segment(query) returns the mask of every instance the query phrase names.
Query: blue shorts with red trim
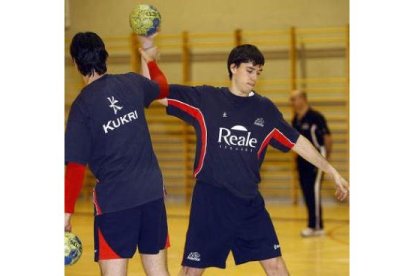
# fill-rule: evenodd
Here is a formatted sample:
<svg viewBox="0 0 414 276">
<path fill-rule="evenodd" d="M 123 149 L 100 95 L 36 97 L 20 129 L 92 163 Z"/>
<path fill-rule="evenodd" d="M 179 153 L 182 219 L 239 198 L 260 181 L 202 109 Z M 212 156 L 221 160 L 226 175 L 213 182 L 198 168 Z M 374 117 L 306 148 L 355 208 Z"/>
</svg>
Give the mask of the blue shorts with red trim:
<svg viewBox="0 0 414 276">
<path fill-rule="evenodd" d="M 95 216 L 94 229 L 95 253 L 95 261 L 104 260 L 126 258 L 132 258 L 137 248 L 141 254 L 158 254 L 160 250 L 168 248 L 169 244 L 168 230 L 165 205 L 164 204 L 164 199 L 160 199 L 132 208 L 116 212 L 103 214 Z"/>
<path fill-rule="evenodd" d="M 187 233 L 186 242 L 182 264 L 184 266 L 199 268 L 214 267 L 225 268 L 228 255 L 232 251 L 236 265 L 252 261 L 258 261 L 282 256 L 279 242 L 272 221 L 265 207 L 264 199 L 258 192 L 257 196 L 251 199 L 243 199 L 234 195 L 226 189 L 217 187 L 207 183 L 197 182 L 194 189 L 191 206 L 189 226 Z"/>
</svg>

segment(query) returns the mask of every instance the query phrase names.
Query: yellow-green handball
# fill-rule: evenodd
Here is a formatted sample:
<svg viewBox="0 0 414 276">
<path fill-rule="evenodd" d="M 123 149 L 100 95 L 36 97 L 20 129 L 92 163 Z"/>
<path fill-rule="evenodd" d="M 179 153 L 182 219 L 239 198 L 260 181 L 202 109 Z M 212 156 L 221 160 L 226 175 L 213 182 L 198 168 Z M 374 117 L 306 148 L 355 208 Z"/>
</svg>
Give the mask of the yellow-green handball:
<svg viewBox="0 0 414 276">
<path fill-rule="evenodd" d="M 82 244 L 78 236 L 70 232 L 65 232 L 65 265 L 72 265 L 78 261 L 82 254 Z"/>
<path fill-rule="evenodd" d="M 144 36 L 150 36 L 156 32 L 160 26 L 161 20 L 161 16 L 158 10 L 154 6 L 147 4 L 139 4 L 134 8 L 130 14 L 129 19 L 130 26 L 133 31 L 139 35 Z"/>
</svg>

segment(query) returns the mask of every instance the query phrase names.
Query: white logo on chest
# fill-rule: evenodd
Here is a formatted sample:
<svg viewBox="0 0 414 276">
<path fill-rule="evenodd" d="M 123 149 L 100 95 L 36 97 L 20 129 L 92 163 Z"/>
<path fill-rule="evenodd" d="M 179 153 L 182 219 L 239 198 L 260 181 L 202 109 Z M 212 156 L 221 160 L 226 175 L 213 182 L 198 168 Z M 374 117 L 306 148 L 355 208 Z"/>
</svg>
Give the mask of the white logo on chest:
<svg viewBox="0 0 414 276">
<path fill-rule="evenodd" d="M 223 144 L 231 147 L 232 150 L 234 145 L 236 150 L 244 150 L 247 148 L 253 149 L 256 148 L 258 142 L 256 138 L 251 137 L 252 133 L 247 130 L 244 126 L 236 125 L 229 129 L 222 127 L 219 130 L 218 144 Z"/>
</svg>

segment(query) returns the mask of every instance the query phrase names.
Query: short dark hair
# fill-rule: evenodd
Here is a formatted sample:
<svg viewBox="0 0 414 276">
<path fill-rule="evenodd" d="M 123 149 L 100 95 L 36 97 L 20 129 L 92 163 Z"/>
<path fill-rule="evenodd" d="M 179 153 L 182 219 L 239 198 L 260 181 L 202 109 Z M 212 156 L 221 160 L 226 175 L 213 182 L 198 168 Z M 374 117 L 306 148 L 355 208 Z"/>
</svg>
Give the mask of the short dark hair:
<svg viewBox="0 0 414 276">
<path fill-rule="evenodd" d="M 239 67 L 241 63 L 245 63 L 252 62 L 254 66 L 255 65 L 264 65 L 265 61 L 263 54 L 260 51 L 256 46 L 249 44 L 244 44 L 234 48 L 230 53 L 228 57 L 227 63 L 227 67 L 229 75 L 229 78 L 232 79 L 232 75 L 233 75 L 230 69 L 231 64 L 235 64 L 237 68 L 238 67 Z"/>
<path fill-rule="evenodd" d="M 104 74 L 107 70 L 106 61 L 108 57 L 108 52 L 106 51 L 104 43 L 100 37 L 96 33 L 90 32 L 78 32 L 73 38 L 70 47 L 70 52 L 72 59 L 76 62 L 78 69 L 83 76 L 91 76 L 95 72 L 99 74 Z"/>
</svg>

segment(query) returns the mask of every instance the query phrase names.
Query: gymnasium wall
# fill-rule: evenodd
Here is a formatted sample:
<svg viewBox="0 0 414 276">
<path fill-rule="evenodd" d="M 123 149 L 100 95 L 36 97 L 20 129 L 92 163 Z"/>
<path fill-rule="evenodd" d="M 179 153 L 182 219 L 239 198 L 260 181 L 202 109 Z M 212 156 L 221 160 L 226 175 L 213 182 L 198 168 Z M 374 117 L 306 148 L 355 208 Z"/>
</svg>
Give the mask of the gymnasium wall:
<svg viewBox="0 0 414 276">
<path fill-rule="evenodd" d="M 150 3 L 157 7 L 162 15 L 162 34 L 181 34 L 184 30 L 193 33 L 229 32 L 229 40 L 235 29 L 241 29 L 248 43 L 248 34 L 264 30 L 286 30 L 288 34 L 291 26 L 297 27 L 299 32 L 308 28 L 346 27 L 349 21 L 349 2 L 345 0 L 291 0 L 287 1 L 273 0 L 239 1 L 233 0 L 221 1 L 181 0 L 140 2 L 129 0 L 68 0 L 70 25 L 66 30 L 66 44 L 65 89 L 66 111 L 83 86 L 82 79 L 68 58 L 68 44 L 75 33 L 81 31 L 94 31 L 103 37 L 107 44 L 110 56 L 108 67 L 109 73 L 121 73 L 131 71 L 129 40 L 130 30 L 128 22 L 128 14 L 137 3 Z M 348 119 L 347 102 L 347 91 L 344 87 L 347 76 L 347 61 L 344 42 L 308 43 L 305 34 L 297 36 L 298 60 L 296 66 L 298 79 L 307 80 L 296 84 L 301 88 L 308 88 L 310 102 L 325 114 L 333 131 L 334 144 L 333 163 L 345 177 L 349 177 L 347 123 Z M 184 156 L 193 156 L 193 144 L 191 130 L 184 127 L 175 120 L 166 119 L 162 108 L 151 108 L 149 118 L 161 118 L 149 122 L 155 150 L 160 161 L 166 183 L 169 187 L 172 195 L 182 195 L 186 193 L 184 183 L 192 180 L 177 164 L 186 164 L 188 170 L 191 166 Z M 276 102 L 289 122 L 291 113 L 288 103 L 289 89 L 290 66 L 288 45 L 281 47 L 270 47 L 256 43 L 263 50 L 269 49 L 263 73 L 258 84 L 257 91 Z M 281 154 L 272 150 L 268 155 L 262 171 L 264 194 L 280 198 L 292 198 L 291 184 L 293 178 L 291 171 L 291 155 Z M 191 64 L 191 81 L 216 85 L 224 85 L 227 79 L 226 56 L 232 46 L 222 48 L 218 51 L 224 57 L 216 60 L 210 59 L 199 62 L 194 60 Z M 179 57 L 175 62 L 167 61 L 171 57 L 180 54 L 180 50 L 161 49 L 160 65 L 167 76 L 170 83 L 181 83 L 183 79 L 182 64 Z M 126 37 L 121 51 L 117 49 L 117 42 L 109 42 L 112 37 Z M 215 54 L 213 49 L 194 50 L 192 54 Z M 175 137 L 173 133 L 184 131 L 191 133 L 184 139 Z M 324 193 L 332 197 L 332 183 L 329 183 L 328 188 Z M 346 33 L 333 35 L 345 38 Z M 170 143 L 174 143 L 175 151 L 171 150 Z M 266 84 L 276 80 L 276 85 Z"/>
<path fill-rule="evenodd" d="M 129 13 L 137 3 L 150 3 L 156 6 L 162 14 L 162 34 L 176 34 L 185 31 L 201 33 L 208 32 L 229 32 L 239 28 L 244 30 L 255 31 L 289 28 L 290 26 L 303 27 L 331 27 L 346 26 L 349 22 L 349 0 L 257 0 L 253 1 L 237 0 L 157 0 L 147 1 L 125 0 L 66 0 L 70 25 L 66 30 L 65 36 L 67 43 L 77 31 L 93 31 L 104 37 L 119 36 L 126 36 L 130 34 L 128 19 Z M 226 72 L 224 64 L 216 63 L 204 64 L 201 70 L 195 69 L 194 78 L 205 81 L 226 77 Z M 327 71 L 332 75 L 340 74 L 331 70 L 342 70 L 341 61 L 337 64 L 327 65 L 324 60 L 320 61 L 313 59 L 312 64 L 308 63 L 309 72 L 315 76 L 323 74 Z M 263 79 L 268 74 L 276 74 L 282 78 L 287 74 L 283 66 L 273 66 L 272 71 L 268 73 L 264 72 Z M 181 81 L 176 69 L 172 68 L 169 78 L 173 81 Z M 78 81 L 78 79 L 72 79 L 72 68 L 67 68 L 67 81 Z M 78 88 L 66 83 L 69 93 Z M 118 70 L 109 66 L 114 72 Z M 336 63 L 333 59 L 328 63 Z"/>
<path fill-rule="evenodd" d="M 78 31 L 92 30 L 104 36 L 113 35 L 117 36 L 129 34 L 128 16 L 133 7 L 138 3 L 149 3 L 155 5 L 162 15 L 162 33 L 176 33 L 186 30 L 190 32 L 204 32 L 231 31 L 237 28 L 253 30 L 263 30 L 283 28 L 291 26 L 304 27 L 315 27 L 342 26 L 349 23 L 349 0 L 343 0 L 223 0 L 154 0 L 148 1 L 126 0 L 69 0 L 69 10 L 71 26 L 67 31 L 67 36 L 71 36 Z"/>
<path fill-rule="evenodd" d="M 212 0 L 208 1 L 200 0 L 157 0 L 147 1 L 125 0 L 68 0 L 68 13 L 70 25 L 66 30 L 66 37 L 69 41 L 76 32 L 89 30 L 96 32 L 103 37 L 114 36 L 125 36 L 131 34 L 128 22 L 128 16 L 133 7 L 138 3 L 151 3 L 159 9 L 162 15 L 162 34 L 177 34 L 183 31 L 196 32 L 223 32 L 232 31 L 238 28 L 245 30 L 255 31 L 287 28 L 291 26 L 302 27 L 331 27 L 344 26 L 349 23 L 349 0 L 257 0 L 253 1 L 233 0 Z M 216 66 L 206 64 L 200 73 L 205 80 L 216 76 L 225 78 L 225 68 L 221 66 L 222 70 L 218 72 Z M 318 76 L 318 71 L 326 71 L 325 62 L 315 62 L 311 65 L 313 74 Z M 282 78 L 285 71 L 273 68 L 273 74 L 279 74 Z M 329 73 L 333 74 L 332 69 L 344 67 L 342 66 L 329 66 Z M 171 75 L 174 81 L 178 81 L 179 77 L 173 71 Z M 195 77 L 201 80 L 196 72 Z"/>
</svg>

